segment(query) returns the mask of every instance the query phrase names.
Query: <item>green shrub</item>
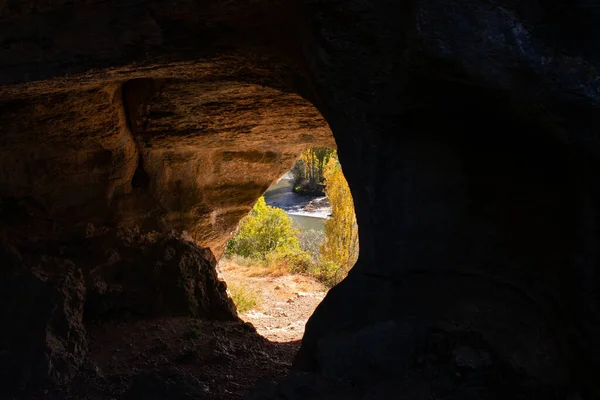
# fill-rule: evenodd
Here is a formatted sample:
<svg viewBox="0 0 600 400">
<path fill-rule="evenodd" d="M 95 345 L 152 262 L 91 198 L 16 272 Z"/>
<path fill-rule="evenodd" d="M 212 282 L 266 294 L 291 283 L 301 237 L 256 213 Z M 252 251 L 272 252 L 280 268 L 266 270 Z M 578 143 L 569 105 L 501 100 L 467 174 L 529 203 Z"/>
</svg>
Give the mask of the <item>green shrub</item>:
<svg viewBox="0 0 600 400">
<path fill-rule="evenodd" d="M 338 264 L 332 261 L 321 260 L 316 268 L 313 273 L 316 279 L 317 279 L 326 285 L 332 287 L 339 283 L 346 275 L 347 271 Z"/>
<path fill-rule="evenodd" d="M 267 206 L 263 197 L 261 197 L 254 206 L 250 214 L 242 220 L 238 231 L 229 242 L 226 250 L 228 254 L 236 254 L 244 257 L 264 259 L 271 252 L 277 250 L 296 250 L 301 248 L 298 239 L 299 231 L 293 227 L 292 220 L 284 210 L 275 207 Z"/>
<path fill-rule="evenodd" d="M 242 313 L 256 308 L 260 306 L 261 300 L 260 294 L 251 290 L 246 287 L 239 285 L 230 285 L 228 289 L 231 295 L 231 297 L 236 306 L 238 312 Z"/>
<path fill-rule="evenodd" d="M 292 273 L 311 275 L 328 286 L 334 286 L 344 278 L 353 262 L 341 264 L 320 254 L 324 247 L 327 238 L 325 233 L 313 230 L 302 233 L 292 225 L 292 220 L 285 211 L 275 207 L 267 206 L 262 196 L 257 202 L 249 215 L 242 220 L 238 231 L 227 245 L 226 255 L 239 265 L 250 267 L 265 266 L 268 275 L 281 275 Z M 241 313 L 257 306 L 257 297 L 244 288 L 234 286 L 231 290 L 232 297 Z"/>
<path fill-rule="evenodd" d="M 268 254 L 265 259 L 266 268 L 272 271 L 279 271 L 283 273 L 310 273 L 314 268 L 314 263 L 311 257 L 307 252 L 300 249 L 286 249 L 278 249 Z"/>
</svg>

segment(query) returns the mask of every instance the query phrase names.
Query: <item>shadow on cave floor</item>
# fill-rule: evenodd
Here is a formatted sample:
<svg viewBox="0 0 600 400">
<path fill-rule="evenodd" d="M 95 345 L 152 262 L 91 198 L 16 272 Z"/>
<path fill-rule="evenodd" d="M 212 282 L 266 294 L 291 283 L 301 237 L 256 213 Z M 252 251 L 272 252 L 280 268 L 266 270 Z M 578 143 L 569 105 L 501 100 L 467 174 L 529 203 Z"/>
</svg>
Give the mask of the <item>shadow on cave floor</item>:
<svg viewBox="0 0 600 400">
<path fill-rule="evenodd" d="M 88 326 L 90 342 L 90 363 L 69 387 L 47 391 L 44 397 L 51 400 L 76 399 L 148 399 L 213 399 L 218 400 L 241 399 L 259 382 L 275 381 L 288 373 L 292 359 L 300 345 L 300 341 L 286 342 L 271 342 L 259 335 L 251 325 L 241 322 L 219 322 L 199 320 L 187 317 L 174 318 L 136 319 L 128 317 Z"/>
</svg>

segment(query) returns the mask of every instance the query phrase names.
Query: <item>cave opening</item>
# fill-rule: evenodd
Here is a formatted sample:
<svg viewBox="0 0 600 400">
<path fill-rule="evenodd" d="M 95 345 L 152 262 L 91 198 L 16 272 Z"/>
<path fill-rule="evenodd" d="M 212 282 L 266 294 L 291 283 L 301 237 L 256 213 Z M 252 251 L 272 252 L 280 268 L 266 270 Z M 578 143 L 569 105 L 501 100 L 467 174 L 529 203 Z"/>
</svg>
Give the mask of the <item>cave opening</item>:
<svg viewBox="0 0 600 400">
<path fill-rule="evenodd" d="M 1 270 L 0 292 L 4 299 L 0 314 L 16 326 L 10 335 L 0 338 L 1 366 L 0 393 L 32 392 L 51 386 L 59 388 L 47 394 L 50 399 L 63 399 L 66 386 L 76 399 L 93 389 L 92 398 L 104 399 L 107 392 L 119 398 L 145 398 L 152 392 L 171 391 L 186 386 L 199 398 L 208 393 L 215 399 L 239 398 L 265 377 L 282 377 L 289 371 L 307 320 L 328 289 L 346 274 L 326 276 L 328 285 L 309 275 L 309 267 L 289 277 L 289 286 L 273 290 L 287 293 L 276 300 L 291 308 L 303 302 L 302 315 L 273 333 L 286 333 L 282 337 L 268 336 L 243 320 L 218 277 L 216 266 L 240 220 L 247 215 L 264 192 L 290 169 L 308 146 L 330 156 L 336 144 L 328 124 L 314 105 L 293 91 L 236 80 L 190 80 L 173 77 L 166 79 L 132 79 L 128 83 L 46 96 L 45 101 L 53 107 L 39 108 L 35 100 L 20 102 L 18 112 L 6 116 L 11 135 L 4 135 L 13 148 L 2 161 L 7 168 L 14 166 L 19 173 L 2 176 L 2 198 L 15 198 L 15 207 L 26 210 L 32 224 L 24 224 L 20 213 L 11 212 L 21 223 L 1 226 L 3 240 L 0 249 L 6 268 Z M 310 217 L 322 231 L 330 212 L 318 204 L 326 197 L 322 192 L 312 203 L 321 218 Z M 57 127 L 72 139 L 70 147 L 63 147 L 64 137 L 43 134 Z M 324 190 L 324 182 L 318 181 L 297 191 Z M 95 125 L 75 124 L 73 120 L 87 121 L 93 107 Z M 307 262 L 307 248 L 298 245 L 298 260 Z M 18 133 L 25 131 L 38 139 L 22 142 Z M 31 155 L 26 169 L 21 162 L 25 153 Z M 169 389 L 160 385 L 177 380 Z M 338 160 L 331 163 L 342 172 Z M 23 297 L 35 291 L 35 298 Z M 321 243 L 313 240 L 318 252 Z"/>
<path fill-rule="evenodd" d="M 228 293 L 236 306 L 238 313 L 243 320 L 252 324 L 260 335 L 273 342 L 286 343 L 297 349 L 307 321 L 328 291 L 345 277 L 358 258 L 358 227 L 351 193 L 335 149 L 327 147 L 306 147 L 289 170 L 275 180 L 262 196 L 257 200 L 249 214 L 240 221 L 217 266 L 219 277 L 227 283 Z"/>
<path fill-rule="evenodd" d="M 0 4 L 0 399 L 240 399 L 262 378 L 272 378 L 273 386 L 261 386 L 251 399 L 313 398 L 370 399 L 600 399 L 600 340 L 600 140 L 599 40 L 600 10 L 592 1 L 306 1 L 50 1 L 10 0 Z M 330 290 L 310 318 L 291 371 L 286 362 L 297 349 L 295 342 L 270 342 L 241 320 L 215 268 L 237 226 L 272 183 L 288 171 L 306 146 L 337 146 L 350 184 L 360 223 L 360 259 L 345 279 Z"/>
</svg>

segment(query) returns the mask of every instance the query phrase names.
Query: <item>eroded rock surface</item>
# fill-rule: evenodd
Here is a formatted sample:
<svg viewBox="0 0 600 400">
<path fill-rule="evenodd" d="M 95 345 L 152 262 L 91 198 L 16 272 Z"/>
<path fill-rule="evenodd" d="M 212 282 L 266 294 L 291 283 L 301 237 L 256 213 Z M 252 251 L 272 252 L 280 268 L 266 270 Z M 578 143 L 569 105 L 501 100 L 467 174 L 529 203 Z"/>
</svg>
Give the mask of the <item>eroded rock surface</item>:
<svg viewBox="0 0 600 400">
<path fill-rule="evenodd" d="M 145 231 L 187 231 L 200 247 L 209 247 L 219 257 L 241 218 L 248 213 L 256 199 L 293 164 L 299 153 L 309 144 L 333 145 L 333 140 L 325 122 L 315 109 L 299 96 L 260 86 L 235 82 L 217 82 L 143 79 L 130 82 L 123 87 L 116 85 L 67 94 L 47 95 L 3 104 L 0 120 L 3 161 L 0 171 L 2 230 L 5 236 L 25 241 L 86 236 L 89 223 L 98 229 L 139 228 Z"/>
<path fill-rule="evenodd" d="M 451 383 L 416 391 L 414 396 L 456 386 L 450 359 L 456 357 L 487 372 L 464 388 L 480 387 L 484 398 L 501 386 L 497 377 L 507 375 L 506 394 L 531 399 L 549 390 L 575 398 L 600 398 L 597 373 L 600 368 L 600 283 L 598 279 L 600 148 L 599 8 L 591 1 L 516 2 L 511 0 L 371 1 L 290 1 L 165 2 L 148 0 L 87 2 L 0 1 L 0 227 L 5 240 L 33 249 L 50 240 L 62 240 L 67 248 L 94 230 L 113 232 L 124 229 L 188 232 L 192 239 L 218 256 L 237 223 L 258 196 L 291 165 L 304 145 L 331 143 L 330 126 L 353 194 L 360 231 L 360 260 L 347 279 L 331 291 L 310 321 L 295 366 L 315 373 L 331 366 L 318 350 L 340 335 L 359 336 L 389 321 L 410 331 L 439 332 L 445 338 L 468 338 L 444 349 L 431 374 L 409 367 L 426 382 L 437 375 Z M 456 390 L 455 395 L 478 397 L 477 392 Z M 359 358 L 349 342 L 348 359 Z"/>
<path fill-rule="evenodd" d="M 4 247 L 0 253 L 2 257 L 2 269 L 0 273 L 0 362 L 0 381 L 2 386 L 0 394 L 26 388 L 42 389 L 50 385 L 58 385 L 67 383 L 76 376 L 87 355 L 87 345 L 83 323 L 83 316 L 86 291 L 85 283 L 81 269 L 68 260 L 44 256 L 38 257 L 22 257 L 14 248 Z"/>
<path fill-rule="evenodd" d="M 596 42 L 599 16 L 586 2 L 518 3 L 507 1 L 447 1 L 437 2 L 361 2 L 321 8 L 317 2 L 309 2 L 313 39 L 325 53 L 306 51 L 321 93 L 322 109 L 336 137 L 341 161 L 353 193 L 360 230 L 360 259 L 345 281 L 330 291 L 308 323 L 296 367 L 317 372 L 324 366 L 317 352 L 332 334 L 351 334 L 389 320 L 441 330 L 449 334 L 479 334 L 504 364 L 529 377 L 540 390 L 547 384 L 574 389 L 584 398 L 597 398 L 600 392 L 594 376 L 600 368 L 600 331 L 597 227 L 599 156 L 599 58 L 586 44 L 576 45 L 573 31 Z"/>
<path fill-rule="evenodd" d="M 1 395 L 24 391 L 29 393 L 51 387 L 61 387 L 77 377 L 82 367 L 94 368 L 88 358 L 87 325 L 122 318 L 190 317 L 219 321 L 239 321 L 233 302 L 227 295 L 225 283 L 218 280 L 215 268 L 216 261 L 209 249 L 201 249 L 191 242 L 155 233 L 151 235 L 132 234 L 118 238 L 103 235 L 74 242 L 51 242 L 19 250 L 7 244 L 2 249 L 2 265 L 0 285 L 0 318 L 3 327 L 0 333 Z"/>
<path fill-rule="evenodd" d="M 89 287 L 86 302 L 86 317 L 90 319 L 104 318 L 114 313 L 127 313 L 139 316 L 189 316 L 211 320 L 237 320 L 237 314 L 231 299 L 227 296 L 225 283 L 217 279 L 214 258 L 209 249 L 201 249 L 191 243 L 174 238 L 160 238 L 155 240 L 143 239 L 124 244 L 115 249 L 105 262 L 96 266 L 89 271 Z"/>
</svg>

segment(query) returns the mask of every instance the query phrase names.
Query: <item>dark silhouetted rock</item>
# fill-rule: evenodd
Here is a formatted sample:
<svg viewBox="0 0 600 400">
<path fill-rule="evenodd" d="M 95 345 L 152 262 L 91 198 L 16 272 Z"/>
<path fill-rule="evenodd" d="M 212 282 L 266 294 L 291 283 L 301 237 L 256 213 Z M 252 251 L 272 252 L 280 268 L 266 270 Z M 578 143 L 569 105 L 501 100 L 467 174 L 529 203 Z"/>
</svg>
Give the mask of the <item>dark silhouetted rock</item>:
<svg viewBox="0 0 600 400">
<path fill-rule="evenodd" d="M 86 288 L 81 270 L 70 261 L 41 256 L 36 260 L 24 261 L 15 249 L 4 249 L 2 256 L 2 268 L 0 274 L 0 385 L 3 390 L 41 389 L 48 386 L 68 383 L 74 377 L 85 360 L 86 352 L 85 332 L 82 321 Z"/>
<path fill-rule="evenodd" d="M 320 340 L 315 355 L 322 374 L 350 381 L 375 382 L 402 376 L 413 366 L 413 358 L 419 347 L 419 341 L 424 336 L 423 332 L 415 332 L 413 328 L 408 326 L 402 326 L 392 320 L 372 326 L 366 327 L 356 332 L 350 333 L 335 333 Z"/>
<path fill-rule="evenodd" d="M 128 313 L 141 316 L 191 316 L 211 320 L 237 320 L 237 313 L 234 305 L 226 292 L 226 284 L 218 279 L 215 267 L 216 262 L 210 250 L 200 248 L 189 242 L 174 238 L 159 238 L 153 240 L 137 241 L 127 244 L 119 244 L 106 262 L 92 269 L 89 273 L 89 288 L 86 303 L 86 318 L 95 319 L 117 313 Z"/>
<path fill-rule="evenodd" d="M 460 333 L 421 329 L 413 332 L 393 321 L 389 321 L 364 328 L 353 334 L 335 334 L 320 340 L 316 354 L 321 370 L 310 373 L 296 372 L 276 383 L 264 383 L 256 387 L 247 398 L 251 400 L 284 399 L 306 400 L 337 399 L 386 400 L 390 399 L 413 400 L 439 398 L 455 400 L 488 400 L 511 399 L 535 400 L 540 398 L 552 400 L 562 400 L 579 394 L 559 383 L 541 382 L 505 363 L 477 333 L 471 332 Z"/>
</svg>

